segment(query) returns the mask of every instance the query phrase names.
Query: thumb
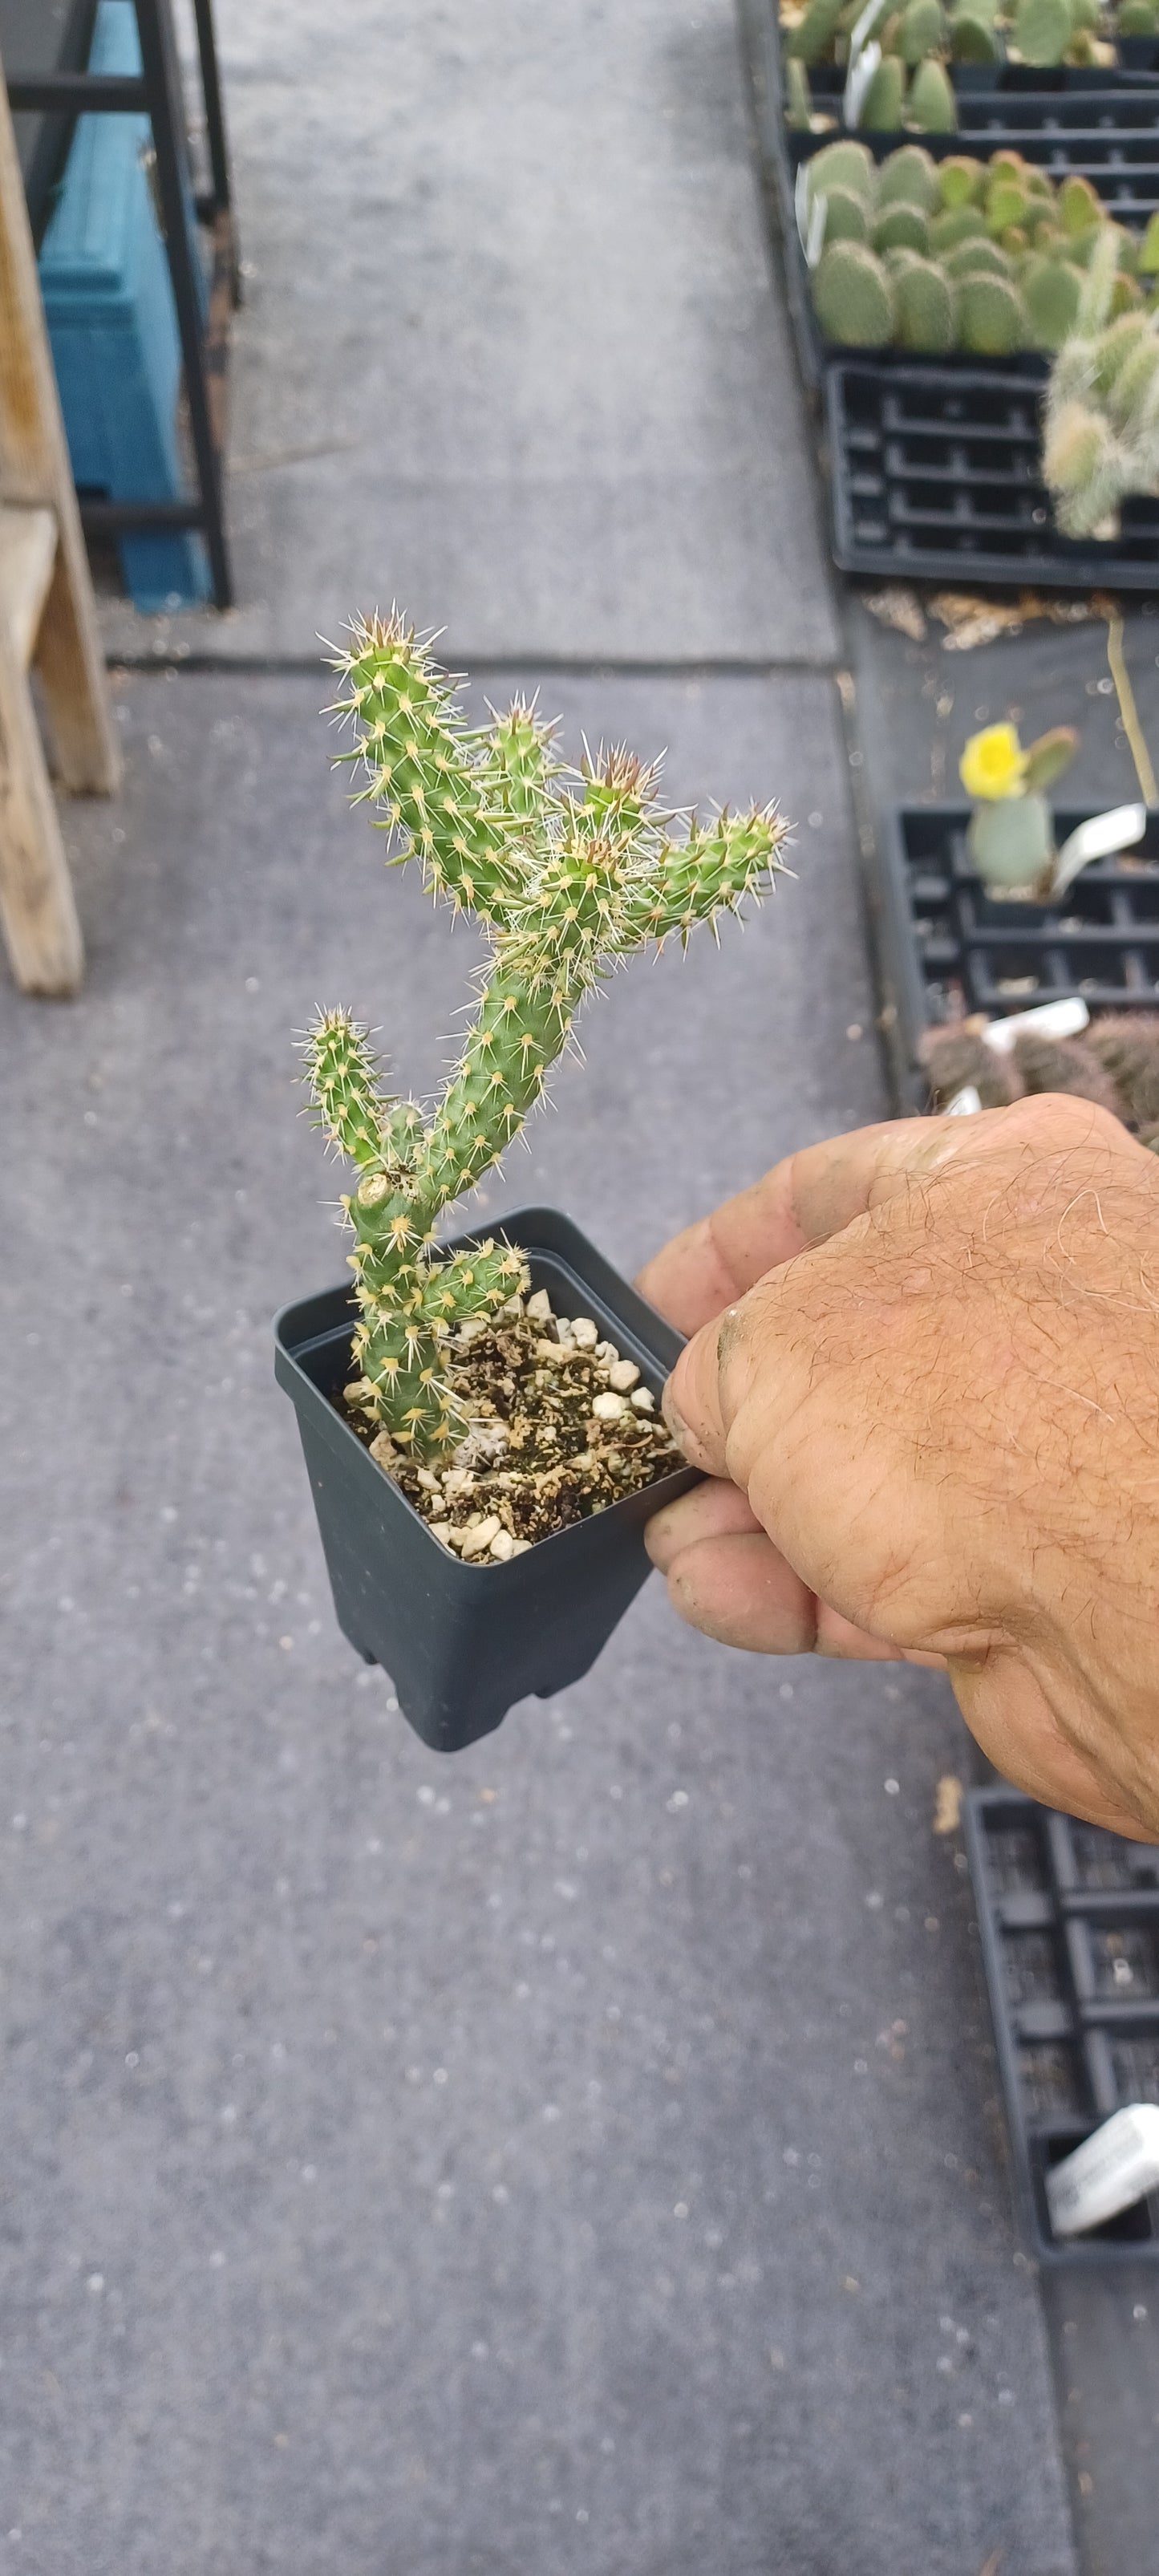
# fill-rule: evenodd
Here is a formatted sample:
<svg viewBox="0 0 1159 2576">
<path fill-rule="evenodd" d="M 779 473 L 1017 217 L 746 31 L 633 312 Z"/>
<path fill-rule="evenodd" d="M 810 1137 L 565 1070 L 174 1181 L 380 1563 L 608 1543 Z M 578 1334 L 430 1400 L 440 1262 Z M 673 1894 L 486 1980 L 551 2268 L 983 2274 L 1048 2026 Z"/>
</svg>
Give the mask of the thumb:
<svg viewBox="0 0 1159 2576">
<path fill-rule="evenodd" d="M 747 1381 L 748 1371 L 737 1366 L 744 1344 L 742 1307 L 737 1303 L 700 1330 L 688 1342 L 666 1384 L 663 1396 L 663 1414 L 671 1435 L 689 1463 L 713 1477 L 728 1478 L 728 1437 L 742 1393 L 737 1377 Z"/>
</svg>

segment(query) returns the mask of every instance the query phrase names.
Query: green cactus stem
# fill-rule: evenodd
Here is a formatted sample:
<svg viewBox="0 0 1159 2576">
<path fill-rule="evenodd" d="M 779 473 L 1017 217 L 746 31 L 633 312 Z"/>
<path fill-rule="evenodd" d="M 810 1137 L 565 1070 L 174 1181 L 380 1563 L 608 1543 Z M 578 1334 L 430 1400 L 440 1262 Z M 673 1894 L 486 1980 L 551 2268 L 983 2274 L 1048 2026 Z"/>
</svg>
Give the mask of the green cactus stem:
<svg viewBox="0 0 1159 2576">
<path fill-rule="evenodd" d="M 902 125 L 906 83 L 905 67 L 898 55 L 884 55 L 873 74 L 861 110 L 859 122 L 864 131 L 896 132 Z"/>
<path fill-rule="evenodd" d="M 891 249 L 906 248 L 923 254 L 929 246 L 929 227 L 925 216 L 917 206 L 897 201 L 886 206 L 873 225 L 872 246 L 879 255 Z"/>
<path fill-rule="evenodd" d="M 897 202 L 914 207 L 928 218 L 935 214 L 939 203 L 937 167 L 928 151 L 918 144 L 906 144 L 890 154 L 881 165 L 877 175 L 876 207 L 880 214 Z"/>
<path fill-rule="evenodd" d="M 1073 21 L 1070 0 L 1018 0 L 1013 27 L 1014 43 L 1021 58 L 1027 64 L 1043 68 L 1061 65 L 1072 37 Z"/>
<path fill-rule="evenodd" d="M 886 346 L 894 335 L 896 308 L 893 284 L 886 266 L 868 248 L 844 241 L 825 250 L 813 277 L 813 301 L 824 336 L 845 347 L 878 348 Z"/>
<path fill-rule="evenodd" d="M 929 56 L 918 67 L 913 77 L 906 106 L 906 120 L 912 130 L 934 134 L 954 133 L 959 128 L 956 101 L 951 81 L 941 61 Z"/>
<path fill-rule="evenodd" d="M 947 211 L 958 210 L 975 205 L 984 192 L 986 183 L 986 167 L 982 162 L 968 155 L 955 154 L 946 157 L 938 166 L 938 185 L 940 202 Z"/>
<path fill-rule="evenodd" d="M 958 329 L 957 291 L 935 263 L 915 257 L 895 278 L 898 346 L 917 354 L 940 356 L 954 351 Z"/>
<path fill-rule="evenodd" d="M 786 68 L 786 124 L 793 130 L 810 131 L 813 113 L 813 103 L 806 66 L 797 58 L 790 55 Z"/>
<path fill-rule="evenodd" d="M 810 0 L 804 15 L 788 39 L 788 53 L 810 67 L 821 62 L 830 50 L 842 10 L 843 0 Z"/>
<path fill-rule="evenodd" d="M 899 47 L 903 60 L 914 69 L 926 56 L 939 54 L 948 41 L 947 21 L 940 0 L 909 0 L 901 19 Z"/>
<path fill-rule="evenodd" d="M 338 665 L 345 686 L 336 711 L 352 722 L 367 783 L 360 796 L 382 808 L 384 829 L 400 831 L 431 892 L 482 923 L 491 953 L 460 1059 L 432 1113 L 388 1098 L 365 1031 L 342 1010 L 321 1013 L 305 1041 L 306 1070 L 319 1124 L 358 1174 L 346 1207 L 356 1237 L 350 1259 L 360 1313 L 353 1339 L 354 1377 L 347 1395 L 400 1446 L 430 1457 L 464 1432 L 443 1363 L 443 1347 L 456 1326 L 495 1314 L 520 1287 L 520 1254 L 495 1241 L 449 1259 L 434 1247 L 437 1220 L 493 1166 L 534 1106 L 586 995 L 635 950 L 690 931 L 766 890 L 778 870 L 785 827 L 769 809 L 692 824 L 677 838 L 657 804 L 655 777 L 622 749 L 600 754 L 576 778 L 555 759 L 551 731 L 521 701 L 483 730 L 470 730 L 459 713 L 456 688 L 398 616 L 359 623 Z"/>
<path fill-rule="evenodd" d="M 849 241 L 863 243 L 869 238 L 869 214 L 865 199 L 850 189 L 835 185 L 824 191 L 825 215 L 824 242 Z"/>
<path fill-rule="evenodd" d="M 987 357 L 1006 356 L 1025 346 L 1030 336 L 1028 314 L 1016 287 L 1009 279 L 983 274 L 969 274 L 958 281 L 960 345 L 972 354 Z"/>
<path fill-rule="evenodd" d="M 987 888 L 1007 896 L 1015 892 L 1037 900 L 1036 891 L 1047 881 L 1054 854 L 1054 835 L 1050 809 L 1043 795 L 1026 794 L 981 804 L 974 809 L 967 832 L 968 849 Z"/>
</svg>

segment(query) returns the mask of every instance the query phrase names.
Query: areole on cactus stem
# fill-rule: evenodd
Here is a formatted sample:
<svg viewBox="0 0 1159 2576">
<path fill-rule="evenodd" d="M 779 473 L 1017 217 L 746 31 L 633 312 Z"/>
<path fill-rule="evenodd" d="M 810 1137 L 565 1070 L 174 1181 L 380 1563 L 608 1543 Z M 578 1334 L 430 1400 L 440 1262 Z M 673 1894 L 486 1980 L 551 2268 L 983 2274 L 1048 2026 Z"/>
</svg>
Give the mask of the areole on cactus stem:
<svg viewBox="0 0 1159 2576">
<path fill-rule="evenodd" d="M 334 710 L 353 725 L 357 740 L 344 757 L 364 765 L 367 782 L 358 797 L 382 808 L 385 828 L 404 836 L 399 858 L 416 858 L 433 893 L 481 922 L 491 949 L 461 1056 L 432 1112 L 387 1096 L 366 1030 L 341 1009 L 321 1012 L 306 1039 L 307 1076 L 322 1129 L 359 1174 L 345 1205 L 356 1237 L 351 1259 L 360 1314 L 353 1340 L 352 1400 L 398 1443 L 429 1457 L 464 1434 L 440 1348 L 464 1321 L 492 1316 L 521 1288 L 522 1256 L 500 1240 L 445 1258 L 435 1246 L 436 1221 L 495 1164 L 535 1103 L 586 994 L 632 953 L 716 918 L 769 889 L 788 828 L 770 807 L 700 822 L 660 810 L 655 773 L 621 748 L 601 752 L 573 773 L 555 756 L 554 729 L 521 700 L 481 729 L 468 726 L 458 707 L 458 685 L 434 661 L 426 644 L 394 614 L 355 623 L 350 648 L 336 660 L 346 687 Z"/>
</svg>

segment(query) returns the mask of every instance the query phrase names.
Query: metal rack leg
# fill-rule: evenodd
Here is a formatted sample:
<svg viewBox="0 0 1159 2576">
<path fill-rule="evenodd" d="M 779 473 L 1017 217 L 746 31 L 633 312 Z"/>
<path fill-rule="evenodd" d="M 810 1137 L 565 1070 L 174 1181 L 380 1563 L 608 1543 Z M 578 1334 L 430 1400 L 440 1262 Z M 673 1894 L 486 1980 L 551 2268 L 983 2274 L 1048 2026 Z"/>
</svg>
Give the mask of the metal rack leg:
<svg viewBox="0 0 1159 2576">
<path fill-rule="evenodd" d="M 227 213 L 230 218 L 231 292 L 235 309 L 241 302 L 240 256 L 234 223 L 230 164 L 218 64 L 212 0 L 193 0 L 215 209 L 215 213 Z"/>
<path fill-rule="evenodd" d="M 144 76 L 152 124 L 158 190 L 182 349 L 191 436 L 205 521 L 204 530 L 217 608 L 232 606 L 233 588 L 223 519 L 220 464 L 213 432 L 205 358 L 205 338 L 196 242 L 191 238 L 189 210 L 191 193 L 184 163 L 184 112 L 168 0 L 135 0 Z"/>
</svg>

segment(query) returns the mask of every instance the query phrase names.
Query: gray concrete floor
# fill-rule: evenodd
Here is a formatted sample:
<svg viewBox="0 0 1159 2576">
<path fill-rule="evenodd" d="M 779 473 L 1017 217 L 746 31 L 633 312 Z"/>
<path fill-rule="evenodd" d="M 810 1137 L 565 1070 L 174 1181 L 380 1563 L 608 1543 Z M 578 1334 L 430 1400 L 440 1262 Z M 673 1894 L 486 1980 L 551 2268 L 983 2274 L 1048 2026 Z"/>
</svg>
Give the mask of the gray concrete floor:
<svg viewBox="0 0 1159 2576">
<path fill-rule="evenodd" d="M 125 798 L 67 815 L 92 962 L 75 1007 L 0 1001 L 9 1140 L 3 1166 L 5 1746 L 0 2565 L 42 2576 L 571 2576 L 981 2576 L 1074 2576 L 1037 2289 L 1014 2238 L 964 1855 L 931 1831 L 937 1777 L 966 1763 L 953 1705 L 930 1677 L 731 1656 L 679 1630 L 651 1584 L 586 1682 L 449 1763 L 427 1754 L 336 1633 L 290 1409 L 272 1387 L 269 1312 L 341 1272 L 329 1174 L 292 1091 L 292 1037 L 318 1000 L 346 999 L 380 1026 L 405 1083 L 431 1085 L 474 952 L 397 874 L 330 774 L 316 678 L 228 671 L 121 676 Z M 792 1145 L 883 1112 L 836 688 L 822 667 L 837 651 L 783 326 L 764 271 L 731 11 L 657 8 L 348 12 L 339 44 L 301 7 L 247 11 L 222 10 L 241 199 L 258 288 L 238 333 L 238 441 L 301 443 L 342 397 L 360 453 L 235 479 L 255 600 L 228 629 L 186 621 L 198 650 L 308 652 L 314 628 L 390 594 L 535 683 L 548 663 L 715 660 L 731 670 L 549 672 L 566 728 L 667 749 L 675 797 L 777 795 L 797 821 L 797 877 L 746 931 L 618 979 L 489 1205 L 555 1197 L 624 1265 Z M 406 292 L 423 318 L 397 366 L 384 325 Z M 294 265 L 320 208 L 335 259 Z M 123 650 L 152 643 L 118 612 Z"/>
</svg>

